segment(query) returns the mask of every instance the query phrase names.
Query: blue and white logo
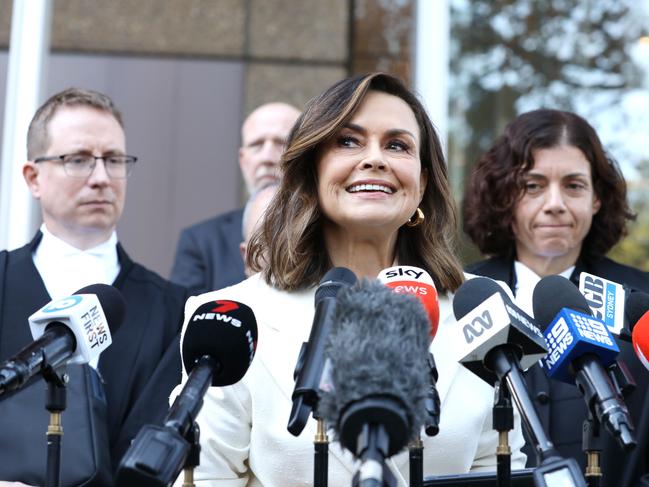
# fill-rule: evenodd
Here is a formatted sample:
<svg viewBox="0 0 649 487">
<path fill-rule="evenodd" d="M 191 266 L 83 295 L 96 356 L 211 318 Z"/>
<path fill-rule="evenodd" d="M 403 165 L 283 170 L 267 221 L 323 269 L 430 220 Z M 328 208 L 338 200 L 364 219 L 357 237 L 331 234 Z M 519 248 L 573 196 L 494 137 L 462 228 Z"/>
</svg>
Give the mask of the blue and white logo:
<svg viewBox="0 0 649 487">
<path fill-rule="evenodd" d="M 579 313 L 571 313 L 571 317 L 578 333 L 583 337 L 597 343 L 601 343 L 611 347 L 615 345 L 610 334 L 603 322 Z"/>
<path fill-rule="evenodd" d="M 77 305 L 82 301 L 82 296 L 70 296 L 56 301 L 49 304 L 41 310 L 45 313 L 51 313 L 58 312 L 62 310 L 68 309 Z"/>
</svg>

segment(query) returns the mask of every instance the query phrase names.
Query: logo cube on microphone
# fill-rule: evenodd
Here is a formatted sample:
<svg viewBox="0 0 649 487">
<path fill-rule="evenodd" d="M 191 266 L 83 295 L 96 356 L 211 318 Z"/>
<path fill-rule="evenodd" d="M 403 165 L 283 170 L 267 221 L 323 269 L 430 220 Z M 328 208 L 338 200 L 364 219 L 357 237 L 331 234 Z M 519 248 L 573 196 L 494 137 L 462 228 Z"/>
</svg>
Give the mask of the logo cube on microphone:
<svg viewBox="0 0 649 487">
<path fill-rule="evenodd" d="M 111 345 L 112 340 L 106 317 L 97 296 L 93 294 L 78 294 L 53 301 L 33 314 L 28 319 L 33 339 L 37 340 L 45 333 L 47 326 L 53 322 L 59 322 L 67 326 L 74 333 L 76 340 L 76 349 L 73 357 L 68 363 L 77 364 L 89 362 Z"/>
<path fill-rule="evenodd" d="M 572 361 L 586 353 L 596 354 L 598 361 L 605 367 L 613 363 L 619 352 L 619 348 L 604 323 L 596 318 L 569 309 L 564 307 L 547 328 L 544 335 L 549 350 L 546 357 L 541 360 L 548 377 L 568 383 L 574 383 L 574 378 L 569 365 Z"/>
<path fill-rule="evenodd" d="M 580 275 L 579 289 L 584 296 L 594 316 L 602 320 L 611 333 L 619 334 L 622 329 L 624 321 L 624 310 L 626 297 L 624 287 L 620 284 L 583 272 Z"/>
</svg>

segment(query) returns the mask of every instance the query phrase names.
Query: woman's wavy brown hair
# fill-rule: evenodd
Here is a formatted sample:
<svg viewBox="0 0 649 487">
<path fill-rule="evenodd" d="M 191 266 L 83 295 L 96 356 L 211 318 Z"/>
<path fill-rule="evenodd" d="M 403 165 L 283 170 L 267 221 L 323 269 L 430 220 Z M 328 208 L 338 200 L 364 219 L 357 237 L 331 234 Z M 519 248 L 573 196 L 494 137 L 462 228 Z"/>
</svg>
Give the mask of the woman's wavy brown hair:
<svg viewBox="0 0 649 487">
<path fill-rule="evenodd" d="M 419 206 L 425 214 L 425 221 L 417 227 L 402 226 L 399 230 L 396 247 L 396 257 L 399 264 L 417 266 L 430 273 L 439 291 L 454 290 L 464 281 L 461 266 L 455 254 L 457 214 L 447 178 L 447 170 L 439 140 L 422 104 L 397 78 L 380 73 L 351 77 L 338 82 L 308 102 L 305 109 L 292 128 L 281 163 L 282 175 L 279 189 L 266 211 L 263 225 L 254 233 L 249 242 L 247 263 L 254 271 L 261 271 L 269 284 L 284 290 L 296 290 L 316 285 L 332 264 L 324 244 L 322 229 L 323 215 L 318 203 L 316 166 L 321 148 L 344 127 L 359 107 L 368 91 L 375 90 L 399 97 L 407 103 L 414 113 L 421 133 L 420 157 L 422 168 L 428 175 L 424 195 Z"/>
<path fill-rule="evenodd" d="M 578 148 L 590 163 L 595 194 L 601 202 L 600 210 L 594 215 L 591 227 L 583 242 L 581 254 L 587 257 L 601 257 L 627 233 L 626 222 L 635 218 L 628 205 L 626 194 L 626 183 L 616 162 L 605 151 L 594 129 L 586 120 L 571 112 L 547 109 L 540 109 L 522 114 L 507 125 L 503 134 L 477 162 L 468 182 L 463 206 L 464 230 L 483 253 L 492 256 L 515 257 L 515 237 L 512 229 L 515 207 L 524 193 L 524 176 L 534 165 L 533 151 L 566 145 Z"/>
</svg>

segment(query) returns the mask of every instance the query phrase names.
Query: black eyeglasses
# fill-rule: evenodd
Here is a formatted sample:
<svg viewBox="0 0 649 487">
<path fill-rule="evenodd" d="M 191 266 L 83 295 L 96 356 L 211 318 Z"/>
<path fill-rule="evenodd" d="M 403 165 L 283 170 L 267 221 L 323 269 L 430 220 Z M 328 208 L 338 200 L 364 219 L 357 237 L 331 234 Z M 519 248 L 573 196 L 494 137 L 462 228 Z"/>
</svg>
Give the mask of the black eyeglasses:
<svg viewBox="0 0 649 487">
<path fill-rule="evenodd" d="M 48 161 L 58 161 L 62 162 L 65 173 L 71 177 L 86 178 L 93 172 L 99 159 L 104 160 L 104 166 L 109 177 L 113 178 L 122 179 L 127 178 L 130 174 L 134 165 L 137 160 L 136 156 L 122 155 L 95 156 L 88 154 L 69 154 L 57 156 L 48 156 L 36 158 L 33 162 L 38 163 Z"/>
</svg>

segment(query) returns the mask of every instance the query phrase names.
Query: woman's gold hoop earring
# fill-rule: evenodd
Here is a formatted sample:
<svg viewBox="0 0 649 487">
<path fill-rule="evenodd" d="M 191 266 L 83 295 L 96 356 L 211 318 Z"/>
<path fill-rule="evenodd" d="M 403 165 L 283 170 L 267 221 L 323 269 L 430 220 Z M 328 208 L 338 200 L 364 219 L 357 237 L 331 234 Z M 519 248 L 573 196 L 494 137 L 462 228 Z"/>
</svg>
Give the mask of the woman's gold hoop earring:
<svg viewBox="0 0 649 487">
<path fill-rule="evenodd" d="M 414 227 L 418 226 L 423 222 L 425 217 L 423 212 L 418 206 L 415 213 L 405 224 L 409 227 Z"/>
</svg>

